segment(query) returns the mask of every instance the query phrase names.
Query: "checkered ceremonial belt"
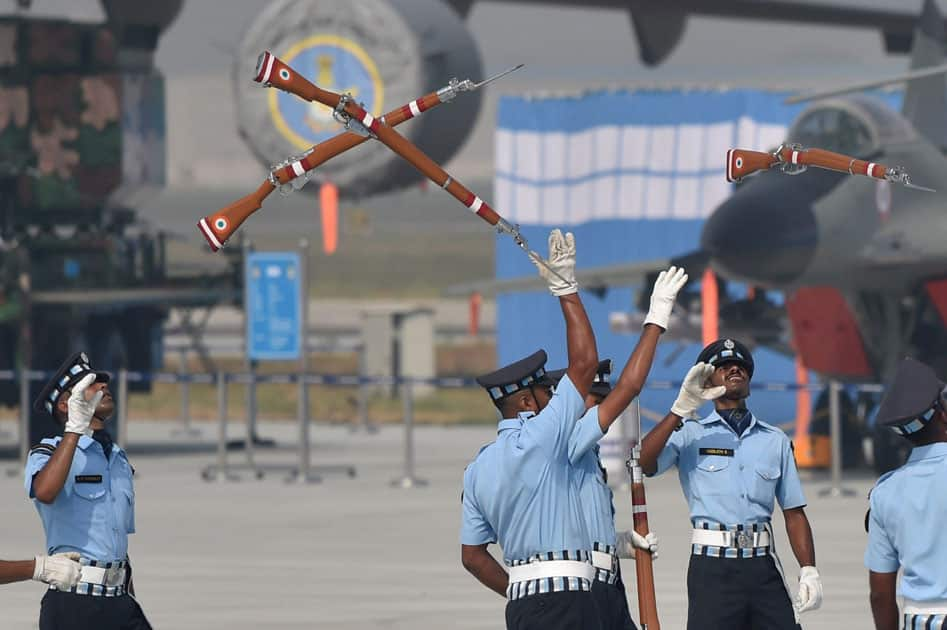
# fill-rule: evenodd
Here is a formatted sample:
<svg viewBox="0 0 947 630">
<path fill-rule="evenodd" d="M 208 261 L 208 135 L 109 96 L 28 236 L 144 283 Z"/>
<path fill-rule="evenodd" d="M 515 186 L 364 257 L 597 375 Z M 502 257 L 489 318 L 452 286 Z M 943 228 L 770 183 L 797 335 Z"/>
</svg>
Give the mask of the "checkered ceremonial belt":
<svg viewBox="0 0 947 630">
<path fill-rule="evenodd" d="M 593 544 L 593 549 L 591 553 L 591 559 L 592 563 L 595 568 L 595 580 L 606 584 L 615 585 L 618 579 L 619 560 L 616 547 L 612 545 L 608 545 L 597 542 Z"/>
<path fill-rule="evenodd" d="M 595 577 L 596 569 L 592 564 L 589 551 L 574 551 L 549 552 L 532 556 L 526 559 L 514 560 L 509 563 L 509 585 L 507 589 L 507 597 L 511 600 L 517 600 L 531 595 L 567 591 L 591 591 L 591 582 Z"/>
<path fill-rule="evenodd" d="M 771 535 L 768 529 L 768 523 L 755 523 L 728 527 L 717 523 L 696 519 L 693 523 L 692 542 L 692 554 L 721 558 L 745 558 L 762 557 L 768 555 L 771 542 Z"/>
<path fill-rule="evenodd" d="M 80 558 L 81 572 L 79 582 L 76 586 L 67 591 L 81 595 L 112 597 L 125 595 L 126 561 L 104 562 Z M 52 585 L 50 590 L 60 590 Z"/>
<path fill-rule="evenodd" d="M 903 629 L 908 630 L 947 630 L 947 600 L 925 601 L 917 601 L 905 598 L 902 605 L 904 622 Z"/>
</svg>

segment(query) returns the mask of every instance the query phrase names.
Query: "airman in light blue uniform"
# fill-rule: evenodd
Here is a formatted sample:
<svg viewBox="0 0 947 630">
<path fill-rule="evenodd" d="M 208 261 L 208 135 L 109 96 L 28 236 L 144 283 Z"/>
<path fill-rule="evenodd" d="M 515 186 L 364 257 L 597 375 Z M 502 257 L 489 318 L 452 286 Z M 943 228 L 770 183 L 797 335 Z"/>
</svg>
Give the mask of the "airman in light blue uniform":
<svg viewBox="0 0 947 630">
<path fill-rule="evenodd" d="M 732 527 L 740 524 L 769 523 L 774 510 L 774 499 L 785 510 L 806 505 L 789 440 L 783 431 L 758 419 L 752 413 L 747 427 L 739 437 L 716 410 L 706 417 L 694 422 L 685 422 L 681 430 L 675 431 L 658 457 L 656 474 L 660 474 L 676 464 L 683 492 L 688 504 L 692 521 Z M 729 549 L 732 556 L 737 549 Z"/>
<path fill-rule="evenodd" d="M 914 447 L 906 463 L 901 467 L 882 476 L 870 493 L 870 509 L 865 521 L 869 536 L 864 562 L 870 573 L 871 603 L 876 627 L 880 630 L 896 630 L 902 619 L 904 629 L 939 630 L 947 629 L 947 540 L 944 536 L 944 526 L 947 521 L 947 435 L 947 391 L 944 384 L 930 367 L 912 359 L 905 359 L 899 366 L 898 372 L 879 409 L 876 421 L 910 440 Z M 899 616 L 896 598 L 897 574 L 902 572 L 897 591 L 903 598 L 903 608 Z"/>
<path fill-rule="evenodd" d="M 63 430 L 63 436 L 43 440 L 30 450 L 24 473 L 24 488 L 34 501 L 44 528 L 48 553 L 77 553 L 81 567 L 77 584 L 65 589 L 51 587 L 41 601 L 39 630 L 150 630 L 151 626 L 133 595 L 131 568 L 128 562 L 128 535 L 135 532 L 135 494 L 132 468 L 124 451 L 113 442 L 106 429 L 106 422 L 114 412 L 114 401 L 108 388 L 109 374 L 93 370 L 85 353 L 79 352 L 69 358 L 42 390 L 34 403 L 37 412 L 45 411 Z"/>
<path fill-rule="evenodd" d="M 575 277 L 575 244 L 573 236 L 553 229 L 549 237 L 549 260 L 533 259 L 553 295 L 558 297 L 565 323 L 569 362 L 568 373 L 555 395 L 544 381 L 546 353 L 541 350 L 515 363 L 477 378 L 477 383 L 486 389 L 500 416 L 497 440 L 481 450 L 465 472 L 462 498 L 461 557 L 462 565 L 486 587 L 507 598 L 505 613 L 507 630 L 597 630 L 599 625 L 590 587 L 595 573 L 586 544 L 588 538 L 568 457 L 569 439 L 576 421 L 585 413 L 584 397 L 593 381 L 598 362 L 594 333 L 580 298 Z M 498 541 L 502 547 L 506 569 L 489 553 L 487 546 Z"/>
<path fill-rule="evenodd" d="M 570 439 L 576 421 L 585 411 L 584 400 L 566 375 L 547 405 L 537 414 L 504 419 L 499 422 L 497 441 L 483 448 L 464 473 L 462 545 L 477 545 L 500 542 L 507 565 L 513 566 L 553 554 L 559 559 L 588 561 L 587 535 L 572 470 L 568 463 Z M 562 577 L 552 580 L 536 580 L 511 584 L 508 596 L 513 599 L 551 591 L 589 590 L 589 580 Z M 545 353 L 541 351 L 528 360 L 545 362 Z M 543 378 L 543 370 L 532 369 L 536 382 Z M 515 493 L 508 491 L 511 483 L 517 486 Z"/>
<path fill-rule="evenodd" d="M 797 630 L 799 613 L 819 608 L 822 601 L 822 582 L 817 570 L 811 526 L 803 508 L 806 504 L 795 463 L 791 442 L 783 431 L 758 419 L 745 406 L 754 369 L 753 357 L 744 345 L 732 339 L 720 339 L 706 346 L 686 377 L 671 411 L 642 441 L 641 466 L 647 475 L 659 474 L 676 465 L 693 526 L 688 581 L 688 630 Z M 782 509 L 790 544 L 800 566 L 799 590 L 795 598 L 789 591 L 775 547 L 771 522 L 776 500 Z M 713 399 L 715 410 L 707 416 L 693 421 L 701 404 Z"/>
<path fill-rule="evenodd" d="M 131 466 L 124 451 L 116 445 L 112 445 L 110 458 L 106 458 L 102 445 L 91 437 L 83 435 L 79 439 L 78 446 L 64 486 L 56 500 L 50 504 L 34 501 L 46 534 L 47 553 L 78 552 L 85 559 L 104 563 L 123 562 L 128 554 L 128 535 L 135 532 L 135 496 Z M 45 465 L 63 438 L 58 437 L 43 440 L 31 449 L 25 471 L 25 489 L 33 499 L 32 479 Z"/>
</svg>

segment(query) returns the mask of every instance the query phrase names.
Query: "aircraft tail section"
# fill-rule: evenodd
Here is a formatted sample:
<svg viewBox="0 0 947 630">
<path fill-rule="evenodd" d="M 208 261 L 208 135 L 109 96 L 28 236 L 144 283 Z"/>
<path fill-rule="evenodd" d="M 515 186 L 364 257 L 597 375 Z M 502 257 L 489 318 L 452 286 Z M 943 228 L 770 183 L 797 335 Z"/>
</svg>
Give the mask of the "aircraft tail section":
<svg viewBox="0 0 947 630">
<path fill-rule="evenodd" d="M 947 149 L 947 75 L 938 74 L 933 76 L 910 80 L 907 84 L 902 111 L 905 116 L 923 136 L 937 146 Z M 947 36 L 942 15 L 935 0 L 925 0 L 922 12 L 915 29 L 910 68 L 914 70 L 943 64 L 947 50 Z"/>
</svg>

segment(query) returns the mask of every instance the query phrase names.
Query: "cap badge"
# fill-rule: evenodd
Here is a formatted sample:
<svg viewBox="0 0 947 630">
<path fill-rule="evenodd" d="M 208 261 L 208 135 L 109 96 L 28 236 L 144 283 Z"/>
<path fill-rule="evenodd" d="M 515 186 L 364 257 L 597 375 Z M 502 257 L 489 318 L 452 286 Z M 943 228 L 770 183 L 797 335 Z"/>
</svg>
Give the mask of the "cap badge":
<svg viewBox="0 0 947 630">
<path fill-rule="evenodd" d="M 729 350 L 733 349 L 735 345 L 733 341 L 729 339 L 726 339 L 723 343 L 724 347 Z"/>
</svg>

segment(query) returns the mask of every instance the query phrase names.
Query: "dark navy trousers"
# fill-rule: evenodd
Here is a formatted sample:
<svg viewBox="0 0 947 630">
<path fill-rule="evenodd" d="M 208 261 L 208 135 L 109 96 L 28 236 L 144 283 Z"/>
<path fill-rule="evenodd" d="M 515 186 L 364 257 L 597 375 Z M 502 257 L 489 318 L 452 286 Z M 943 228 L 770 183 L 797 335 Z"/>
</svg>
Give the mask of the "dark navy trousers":
<svg viewBox="0 0 947 630">
<path fill-rule="evenodd" d="M 772 557 L 768 556 L 749 558 L 720 558 L 691 555 L 687 579 L 688 595 L 688 630 L 799 630 L 792 604 L 781 576 Z"/>
<path fill-rule="evenodd" d="M 93 596 L 49 590 L 42 600 L 39 625 L 40 630 L 153 630 L 141 608 L 134 598 L 126 594 L 116 597 Z"/>
</svg>

